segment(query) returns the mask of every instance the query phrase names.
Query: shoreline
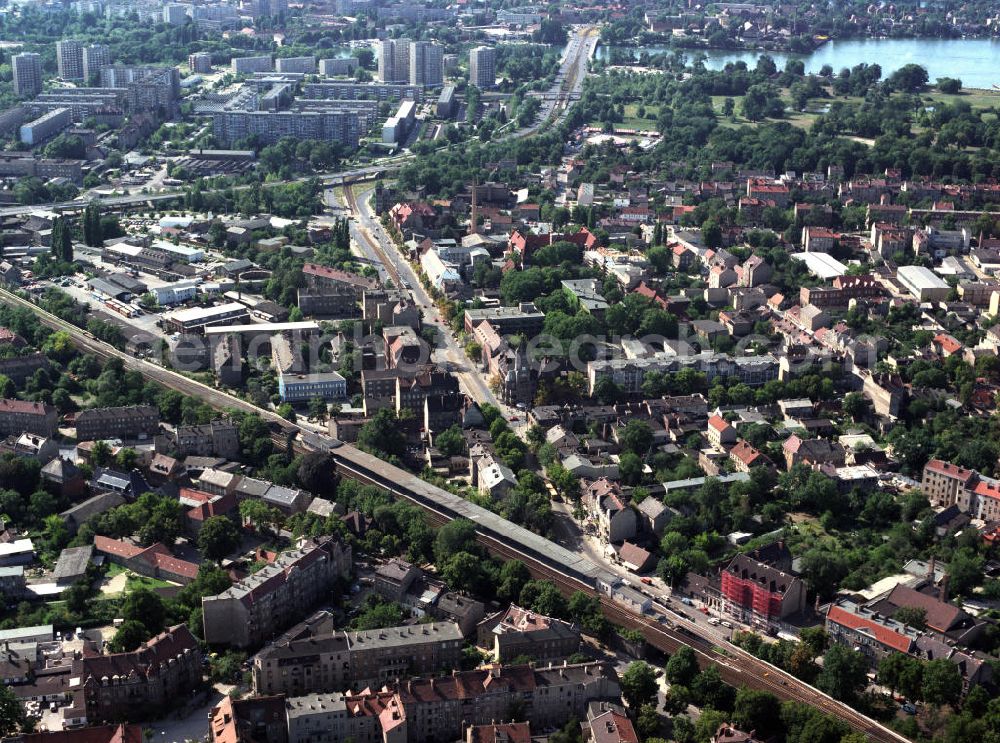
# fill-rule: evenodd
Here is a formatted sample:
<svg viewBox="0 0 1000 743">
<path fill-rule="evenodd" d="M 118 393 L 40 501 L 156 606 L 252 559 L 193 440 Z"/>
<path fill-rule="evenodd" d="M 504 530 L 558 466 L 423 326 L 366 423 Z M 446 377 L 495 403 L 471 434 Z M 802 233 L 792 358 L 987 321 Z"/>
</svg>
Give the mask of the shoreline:
<svg viewBox="0 0 1000 743">
<path fill-rule="evenodd" d="M 743 46 L 737 47 L 694 44 L 677 44 L 672 37 L 664 37 L 664 40 L 643 45 L 609 44 L 600 40 L 596 48 L 644 49 L 663 46 L 673 51 L 710 51 L 736 54 L 743 53 L 775 53 L 797 57 L 806 58 L 828 44 L 839 42 L 878 41 L 993 41 L 1000 45 L 1000 36 L 985 35 L 977 36 L 940 37 L 932 36 L 851 36 L 837 38 L 829 37 L 813 37 L 815 44 L 810 51 L 804 52 L 794 51 L 788 48 L 775 48 L 756 46 Z M 661 53 L 666 54 L 668 50 L 664 49 Z"/>
</svg>

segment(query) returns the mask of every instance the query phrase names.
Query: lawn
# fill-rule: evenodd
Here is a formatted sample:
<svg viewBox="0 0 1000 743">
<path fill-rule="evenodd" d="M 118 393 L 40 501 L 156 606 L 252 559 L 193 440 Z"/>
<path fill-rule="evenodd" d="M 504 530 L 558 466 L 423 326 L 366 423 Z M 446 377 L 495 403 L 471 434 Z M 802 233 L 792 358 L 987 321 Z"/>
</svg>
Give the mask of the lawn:
<svg viewBox="0 0 1000 743">
<path fill-rule="evenodd" d="M 654 105 L 650 105 L 644 106 L 645 110 L 645 116 L 639 117 L 640 104 L 625 104 L 623 121 L 615 123 L 615 127 L 620 128 L 642 130 L 656 130 L 659 107 Z M 588 126 L 599 128 L 603 126 L 602 122 L 595 121 L 589 123 Z"/>
<path fill-rule="evenodd" d="M 125 592 L 128 593 L 136 590 L 142 588 L 153 590 L 157 588 L 169 587 L 174 584 L 165 581 L 144 576 L 133 575 L 128 576 L 126 584 Z"/>
<path fill-rule="evenodd" d="M 956 94 L 945 94 L 938 91 L 931 92 L 922 96 L 923 100 L 930 103 L 943 102 L 951 104 L 958 102 L 966 102 L 975 109 L 986 109 L 1000 106 L 1000 91 L 995 91 L 979 89 L 969 89 Z"/>
</svg>

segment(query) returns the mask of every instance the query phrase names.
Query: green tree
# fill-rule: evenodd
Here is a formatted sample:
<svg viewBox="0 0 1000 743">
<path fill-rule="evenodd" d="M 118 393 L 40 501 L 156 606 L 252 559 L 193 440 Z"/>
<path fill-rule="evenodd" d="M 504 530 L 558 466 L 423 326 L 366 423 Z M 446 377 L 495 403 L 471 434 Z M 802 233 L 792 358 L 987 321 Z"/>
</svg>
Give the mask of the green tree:
<svg viewBox="0 0 1000 743">
<path fill-rule="evenodd" d="M 732 709 L 736 690 L 723 681 L 717 667 L 713 665 L 700 672 L 695 678 L 690 687 L 694 703 L 701 707 L 710 707 L 714 709 L 727 711 Z"/>
<path fill-rule="evenodd" d="M 983 566 L 985 561 L 970 548 L 959 548 L 954 554 L 948 565 L 951 589 L 957 595 L 968 595 L 974 588 L 982 583 L 984 579 Z"/>
<path fill-rule="evenodd" d="M 118 628 L 110 643 L 110 648 L 112 652 L 120 653 L 133 651 L 152 636 L 152 633 L 145 627 L 143 623 L 135 620 L 125 620 Z"/>
<path fill-rule="evenodd" d="M 868 666 L 864 656 L 860 653 L 841 645 L 833 645 L 825 654 L 823 660 L 823 668 L 816 681 L 816 686 L 823 691 L 841 701 L 850 702 L 854 700 L 857 694 L 866 685 Z"/>
<path fill-rule="evenodd" d="M 915 628 L 922 630 L 926 628 L 926 609 L 921 607 L 909 606 L 904 606 L 896 611 L 893 618 L 897 621 Z"/>
<path fill-rule="evenodd" d="M 679 715 L 686 711 L 691 702 L 691 692 L 687 687 L 677 684 L 671 684 L 665 699 L 664 710 L 671 715 Z"/>
<path fill-rule="evenodd" d="M 7 737 L 16 733 L 25 723 L 26 717 L 20 701 L 9 686 L 0 684 L 0 736 Z"/>
<path fill-rule="evenodd" d="M 83 219 L 83 226 L 84 240 L 85 244 L 92 247 L 101 245 L 103 241 L 103 233 L 100 209 L 98 203 L 91 201 L 84 210 Z"/>
<path fill-rule="evenodd" d="M 894 652 L 887 655 L 880 660 L 878 666 L 878 682 L 893 692 L 897 691 L 909 699 L 914 700 L 919 699 L 922 693 L 923 673 L 923 664 L 920 659 L 903 653 Z"/>
<path fill-rule="evenodd" d="M 567 617 L 568 611 L 567 601 L 555 584 L 547 580 L 529 581 L 522 590 L 518 603 L 523 606 L 541 614 L 561 618 Z"/>
<path fill-rule="evenodd" d="M 642 739 L 647 741 L 654 736 L 660 731 L 662 721 L 655 704 L 647 704 L 642 706 L 636 718 L 635 728 Z"/>
<path fill-rule="evenodd" d="M 692 648 L 688 646 L 681 646 L 669 659 L 665 667 L 665 675 L 671 685 L 678 684 L 686 687 L 690 685 L 699 672 L 697 658 Z"/>
<path fill-rule="evenodd" d="M 146 629 L 150 637 L 163 629 L 166 617 L 166 609 L 160 596 L 148 588 L 138 588 L 127 595 L 122 604 L 121 611 L 122 618 L 127 621 L 131 620 L 140 623 Z"/>
<path fill-rule="evenodd" d="M 405 438 L 400 430 L 399 422 L 393 410 L 383 408 L 378 411 L 372 419 L 363 425 L 359 431 L 357 440 L 359 447 L 378 456 L 386 457 L 391 456 L 401 457 L 405 454 L 406 448 Z"/>
<path fill-rule="evenodd" d="M 474 523 L 467 519 L 455 519 L 448 522 L 438 529 L 433 548 L 435 561 L 442 565 L 449 559 L 460 552 L 478 553 L 476 542 L 476 528 Z"/>
<path fill-rule="evenodd" d="M 53 220 L 51 235 L 51 253 L 56 260 L 68 263 L 73 261 L 72 229 L 64 217 L 58 217 Z"/>
<path fill-rule="evenodd" d="M 320 497 L 328 497 L 336 494 L 338 482 L 335 463 L 329 452 L 316 451 L 309 453 L 303 457 L 296 471 L 296 478 L 303 488 Z"/>
<path fill-rule="evenodd" d="M 754 690 L 746 687 L 741 687 L 737 692 L 734 703 L 732 721 L 739 729 L 747 731 L 753 730 L 760 738 L 767 738 L 779 730 L 781 705 L 778 699 L 771 692 Z"/>
<path fill-rule="evenodd" d="M 220 561 L 239 547 L 242 541 L 239 529 L 227 516 L 214 516 L 205 520 L 198 534 L 198 547 L 204 557 L 211 560 Z"/>
<path fill-rule="evenodd" d="M 239 508 L 241 518 L 247 523 L 251 524 L 254 529 L 259 532 L 267 532 L 278 527 L 282 521 L 281 513 L 276 509 L 267 505 L 264 501 L 255 499 L 248 499 L 241 502 Z"/>
<path fill-rule="evenodd" d="M 455 425 L 437 434 L 434 439 L 434 446 L 446 456 L 461 456 L 465 451 L 466 446 L 464 437 L 460 426 Z"/>
<path fill-rule="evenodd" d="M 525 565 L 517 560 L 507 560 L 502 564 L 499 574 L 499 581 L 497 589 L 497 598 L 504 603 L 514 602 L 518 600 L 524 587 L 531 579 L 530 573 Z"/>
<path fill-rule="evenodd" d="M 631 418 L 619 434 L 619 443 L 623 450 L 632 452 L 639 456 L 644 457 L 648 453 L 653 441 L 652 429 L 646 421 Z"/>
<path fill-rule="evenodd" d="M 246 661 L 247 657 L 245 653 L 230 650 L 220 654 L 213 654 L 209 662 L 209 676 L 215 682 L 228 684 L 239 683 L 243 680 L 242 664 Z"/>
<path fill-rule="evenodd" d="M 927 703 L 935 706 L 956 705 L 961 697 L 963 685 L 961 674 L 957 665 L 950 660 L 943 658 L 927 661 L 923 668 L 922 697 Z"/>
<path fill-rule="evenodd" d="M 476 592 L 482 588 L 484 577 L 482 569 L 482 559 L 468 552 L 462 551 L 449 557 L 442 567 L 442 576 L 449 586 L 457 590 L 469 592 Z"/>
<path fill-rule="evenodd" d="M 650 665 L 642 661 L 632 661 L 622 675 L 620 683 L 623 697 L 630 708 L 637 711 L 644 705 L 651 704 L 655 701 L 658 688 L 655 672 Z"/>
</svg>

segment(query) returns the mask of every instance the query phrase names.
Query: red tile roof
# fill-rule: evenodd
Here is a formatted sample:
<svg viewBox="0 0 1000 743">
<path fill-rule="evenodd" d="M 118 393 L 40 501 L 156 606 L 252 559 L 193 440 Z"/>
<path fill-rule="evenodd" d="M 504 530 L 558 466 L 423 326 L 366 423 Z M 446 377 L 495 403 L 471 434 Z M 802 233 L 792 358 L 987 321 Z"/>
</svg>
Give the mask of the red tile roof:
<svg viewBox="0 0 1000 743">
<path fill-rule="evenodd" d="M 709 418 L 708 423 L 709 427 L 720 432 L 730 428 L 730 424 L 718 414 L 714 414 Z"/>
<path fill-rule="evenodd" d="M 941 333 L 936 335 L 933 339 L 935 343 L 941 347 L 942 351 L 949 354 L 954 354 L 963 348 L 962 344 L 952 336 L 948 334 Z"/>
<path fill-rule="evenodd" d="M 833 606 L 829 609 L 827 617 L 829 621 L 852 630 L 858 630 L 873 637 L 883 645 L 901 652 L 910 652 L 913 645 L 913 640 L 871 619 L 850 612 L 839 606 Z"/>
<path fill-rule="evenodd" d="M 24 401 L 12 399 L 0 399 L 0 414 L 5 413 L 14 413 L 38 415 L 42 416 L 47 415 L 51 408 L 45 403 Z"/>
<path fill-rule="evenodd" d="M 942 460 L 936 459 L 931 459 L 925 466 L 925 471 L 930 471 L 937 474 L 966 481 L 969 480 L 977 474 L 974 470 L 966 469 Z"/>
</svg>

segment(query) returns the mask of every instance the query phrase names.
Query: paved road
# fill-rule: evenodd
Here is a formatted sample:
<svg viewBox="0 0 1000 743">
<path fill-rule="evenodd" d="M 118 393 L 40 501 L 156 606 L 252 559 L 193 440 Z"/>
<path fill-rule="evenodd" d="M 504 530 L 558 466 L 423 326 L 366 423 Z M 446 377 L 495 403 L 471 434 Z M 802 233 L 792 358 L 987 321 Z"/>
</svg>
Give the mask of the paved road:
<svg viewBox="0 0 1000 743">
<path fill-rule="evenodd" d="M 385 264 L 389 273 L 400 288 L 407 285 L 421 312 L 424 325 L 437 328 L 438 346 L 433 350 L 432 360 L 446 367 L 458 377 L 466 393 L 479 404 L 491 404 L 504 409 L 488 386 L 480 373 L 474 369 L 446 323 L 441 317 L 434 303 L 421 284 L 415 271 L 399 252 L 370 208 L 369 201 L 373 189 L 369 188 L 355 192 L 350 186 L 345 186 L 345 195 L 349 207 L 358 219 L 352 225 L 352 234 L 366 258 Z"/>
<path fill-rule="evenodd" d="M 373 179 L 381 174 L 397 171 L 404 160 L 400 158 L 386 159 L 384 164 L 369 166 L 333 173 L 305 176 L 287 181 L 271 181 L 260 184 L 264 189 L 278 185 L 315 179 L 325 186 L 339 185 L 345 182 L 360 182 Z M 94 199 L 101 205 L 107 208 L 123 207 L 174 201 L 184 196 L 185 191 L 180 188 L 156 193 L 123 195 L 119 196 L 105 196 Z M 22 205 L 0 208 L 0 216 L 22 216 L 38 211 L 67 211 L 82 210 L 92 199 L 79 198 L 71 201 L 46 204 Z M 251 186 L 235 186 L 232 190 L 245 190 Z"/>
<path fill-rule="evenodd" d="M 555 541 L 564 547 L 577 552 L 601 567 L 617 575 L 654 600 L 660 606 L 656 609 L 674 621 L 696 628 L 697 633 L 721 645 L 728 641 L 733 631 L 719 625 L 708 624 L 710 616 L 703 613 L 695 606 L 688 606 L 673 596 L 671 588 L 658 577 L 649 575 L 650 585 L 643 584 L 638 576 L 608 556 L 605 551 L 605 546 L 599 537 L 585 534 L 579 523 L 573 515 L 572 505 L 565 502 L 553 502 Z M 727 617 L 738 629 L 751 629 L 738 626 L 736 622 Z M 683 613 L 682 618 L 677 615 L 678 611 Z"/>
</svg>

